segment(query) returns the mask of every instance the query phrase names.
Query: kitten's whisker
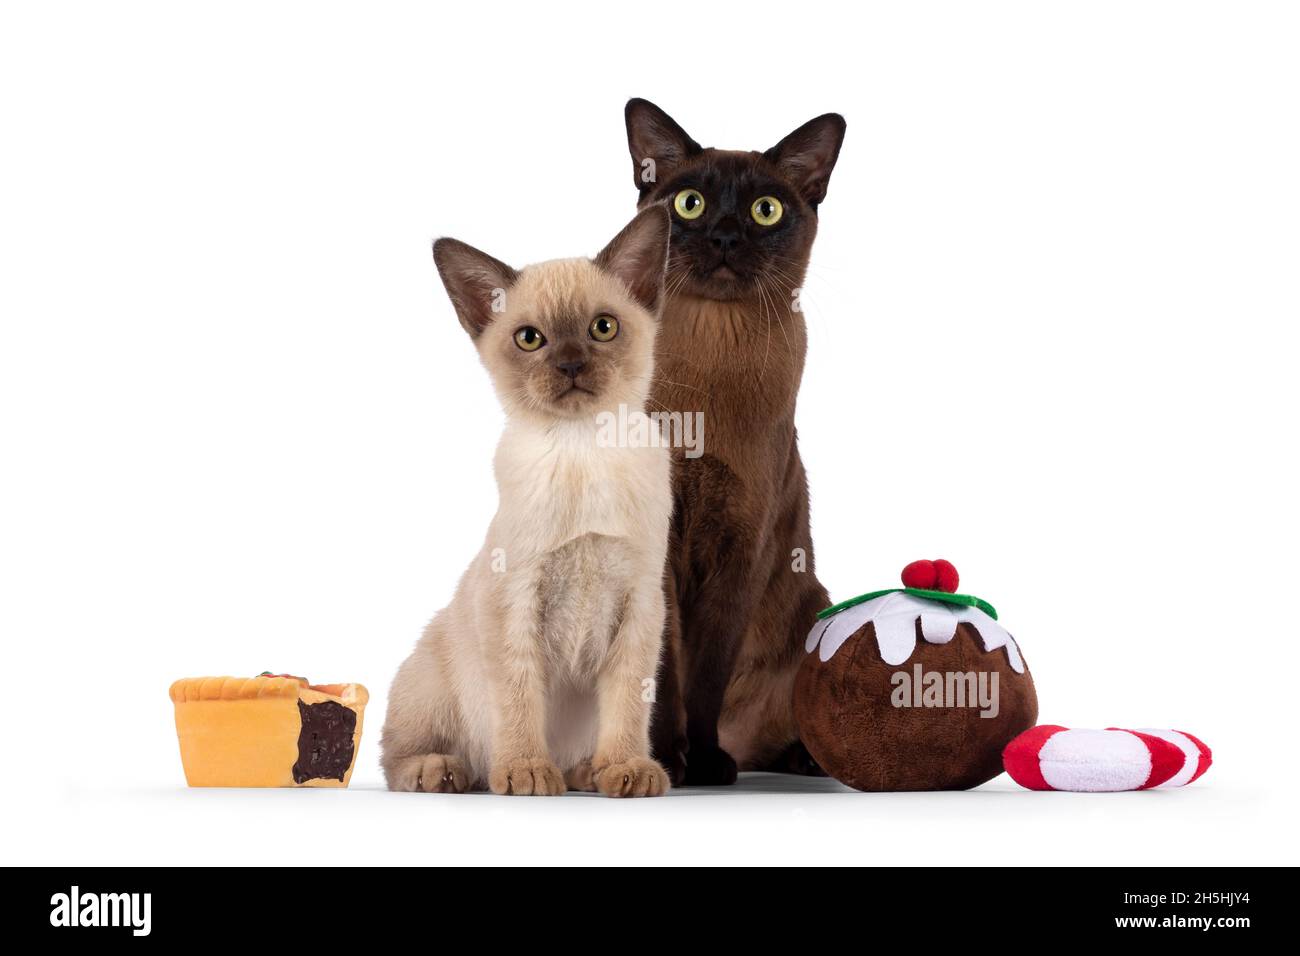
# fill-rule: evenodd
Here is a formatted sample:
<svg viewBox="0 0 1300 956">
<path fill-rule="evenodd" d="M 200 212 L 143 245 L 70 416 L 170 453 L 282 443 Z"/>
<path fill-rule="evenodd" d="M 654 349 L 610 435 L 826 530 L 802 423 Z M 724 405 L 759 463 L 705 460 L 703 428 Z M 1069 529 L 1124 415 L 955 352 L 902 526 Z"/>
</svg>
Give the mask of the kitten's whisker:
<svg viewBox="0 0 1300 956">
<path fill-rule="evenodd" d="M 699 364 L 683 353 L 661 348 L 657 348 L 657 353 L 663 355 L 667 355 L 684 362 L 689 365 L 695 366 Z"/>
<path fill-rule="evenodd" d="M 656 382 L 663 383 L 700 392 L 707 395 L 711 393 L 707 389 L 703 389 L 683 383 L 659 377 L 655 377 L 652 381 Z"/>
<path fill-rule="evenodd" d="M 654 399 L 647 396 L 647 402 L 656 406 L 658 410 L 672 414 L 671 413 L 670 408 Z"/>
</svg>

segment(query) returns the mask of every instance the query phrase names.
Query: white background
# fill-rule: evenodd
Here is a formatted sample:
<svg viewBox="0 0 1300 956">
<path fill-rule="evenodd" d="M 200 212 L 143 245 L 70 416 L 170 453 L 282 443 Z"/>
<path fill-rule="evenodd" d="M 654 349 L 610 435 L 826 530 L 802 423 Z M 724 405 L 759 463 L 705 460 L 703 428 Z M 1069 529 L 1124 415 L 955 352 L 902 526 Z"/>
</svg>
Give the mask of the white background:
<svg viewBox="0 0 1300 956">
<path fill-rule="evenodd" d="M 1286 3 L 779 4 L 9 4 L 0 15 L 0 272 L 3 282 L 0 586 L 5 665 L 4 860 L 28 863 L 216 863 L 268 859 L 263 842 L 328 851 L 333 862 L 789 862 L 1296 863 L 1297 530 L 1296 377 L 1300 234 L 1298 16 Z M 430 264 L 430 239 L 453 234 L 515 264 L 597 251 L 635 209 L 621 106 L 633 94 L 657 101 L 704 144 L 763 149 L 812 116 L 835 109 L 849 120 L 804 295 L 811 341 L 798 414 L 821 576 L 836 599 L 890 585 L 911 558 L 947 556 L 1018 637 L 1036 678 L 1045 723 L 1175 727 L 1201 735 L 1217 752 L 1211 773 L 1185 791 L 1091 796 L 1023 793 L 1004 777 L 975 793 L 871 795 L 771 776 L 645 802 L 386 794 L 376 747 L 390 676 L 479 545 L 496 502 L 489 463 L 502 415 Z M 166 688 L 175 677 L 269 670 L 366 683 L 374 696 L 350 791 L 189 791 L 183 785 Z"/>
</svg>

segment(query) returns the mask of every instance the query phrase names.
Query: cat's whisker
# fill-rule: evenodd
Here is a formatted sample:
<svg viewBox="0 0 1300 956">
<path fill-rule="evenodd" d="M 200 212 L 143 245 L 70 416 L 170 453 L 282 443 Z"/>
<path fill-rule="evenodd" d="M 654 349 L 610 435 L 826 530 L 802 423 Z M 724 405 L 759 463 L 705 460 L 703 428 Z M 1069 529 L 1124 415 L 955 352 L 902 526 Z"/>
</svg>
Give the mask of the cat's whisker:
<svg viewBox="0 0 1300 956">
<path fill-rule="evenodd" d="M 773 263 L 768 266 L 768 272 L 774 275 L 790 285 L 790 291 L 796 288 L 800 285 L 800 280 L 793 274 L 787 271 L 777 264 Z"/>
<path fill-rule="evenodd" d="M 668 273 L 669 277 L 666 289 L 666 295 L 669 296 L 675 295 L 686 283 L 690 277 L 690 272 L 689 268 L 674 270 L 670 268 Z"/>
<path fill-rule="evenodd" d="M 772 315 L 776 321 L 786 348 L 787 354 L 791 353 L 792 349 L 789 337 L 785 330 L 784 323 L 781 316 L 781 310 L 784 306 L 780 305 L 779 291 L 775 289 L 769 289 L 767 294 L 770 294 L 772 301 Z"/>
<path fill-rule="evenodd" d="M 762 367 L 760 371 L 759 382 L 761 384 L 765 378 L 768 359 L 770 354 L 771 342 L 771 319 L 768 313 L 766 296 L 763 291 L 761 278 L 756 287 L 759 292 L 761 313 L 766 323 L 767 332 L 763 363 Z"/>
<path fill-rule="evenodd" d="M 776 318 L 784 340 L 788 352 L 793 352 L 790 341 L 780 317 L 780 311 L 774 301 L 773 306 L 773 312 Z M 774 298 L 779 290 L 772 289 L 772 293 Z"/>
</svg>

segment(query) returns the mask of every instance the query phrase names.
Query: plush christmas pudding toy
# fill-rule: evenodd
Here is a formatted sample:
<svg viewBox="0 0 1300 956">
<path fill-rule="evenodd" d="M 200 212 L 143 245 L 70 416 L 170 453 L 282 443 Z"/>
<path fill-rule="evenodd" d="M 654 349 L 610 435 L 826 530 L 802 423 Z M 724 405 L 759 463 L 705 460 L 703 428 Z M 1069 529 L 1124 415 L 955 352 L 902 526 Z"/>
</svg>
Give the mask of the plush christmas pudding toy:
<svg viewBox="0 0 1300 956">
<path fill-rule="evenodd" d="M 1036 723 L 1037 701 L 1034 684 L 1017 643 L 998 621 L 992 605 L 972 595 L 957 594 L 959 578 L 954 565 L 942 559 L 909 563 L 902 573 L 903 587 L 868 593 L 824 610 L 806 640 L 807 655 L 795 677 L 794 708 L 802 741 L 823 770 L 843 783 L 863 791 L 958 790 L 978 786 L 1003 771 L 1002 751 L 1012 739 Z"/>
<path fill-rule="evenodd" d="M 191 787 L 347 787 L 356 760 L 368 692 L 360 683 L 312 685 L 303 677 L 265 672 L 253 678 L 207 677 L 178 679 L 169 689 L 186 780 Z"/>
</svg>

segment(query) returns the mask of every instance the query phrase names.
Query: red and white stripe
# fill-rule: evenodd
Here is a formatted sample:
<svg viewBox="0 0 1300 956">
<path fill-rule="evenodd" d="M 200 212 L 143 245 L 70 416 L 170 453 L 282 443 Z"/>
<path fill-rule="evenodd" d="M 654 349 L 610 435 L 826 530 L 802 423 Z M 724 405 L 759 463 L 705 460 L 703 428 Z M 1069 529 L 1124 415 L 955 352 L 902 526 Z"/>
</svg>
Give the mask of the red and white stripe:
<svg viewBox="0 0 1300 956">
<path fill-rule="evenodd" d="M 1212 762 L 1211 750 L 1195 736 L 1174 730 L 1070 729 L 1055 725 L 1042 725 L 1024 732 L 1007 745 L 1003 754 L 1004 768 L 1015 781 L 1028 789 L 1088 792 L 1114 792 L 1186 785 L 1202 775 Z"/>
</svg>

